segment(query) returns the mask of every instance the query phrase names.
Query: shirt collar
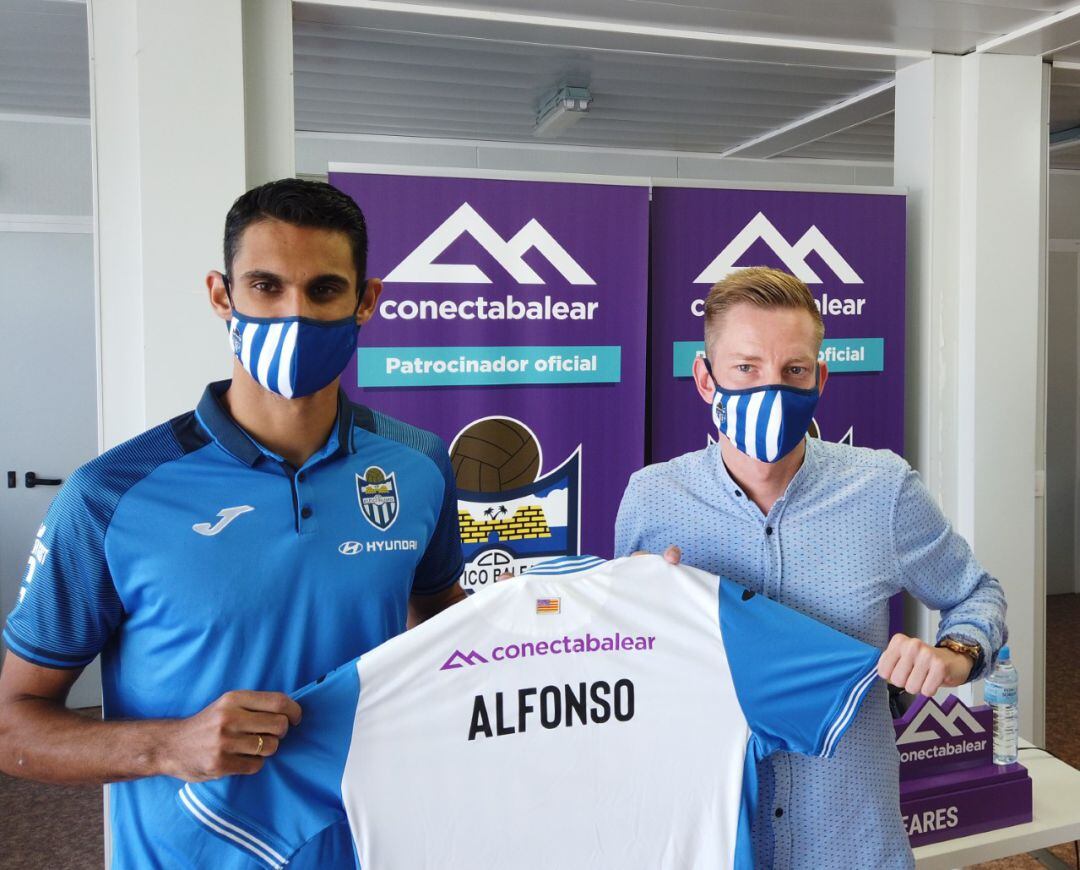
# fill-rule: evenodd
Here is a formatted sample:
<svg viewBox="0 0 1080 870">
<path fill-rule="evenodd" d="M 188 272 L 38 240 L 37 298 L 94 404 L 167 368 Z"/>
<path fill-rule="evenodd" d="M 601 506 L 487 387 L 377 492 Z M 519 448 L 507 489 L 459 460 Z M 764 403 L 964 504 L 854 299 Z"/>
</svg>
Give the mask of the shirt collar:
<svg viewBox="0 0 1080 870">
<path fill-rule="evenodd" d="M 796 491 L 798 487 L 806 485 L 808 480 L 812 479 L 819 461 L 820 445 L 820 439 L 808 435 L 804 438 L 806 445 L 804 456 L 804 461 L 789 484 L 784 496 L 785 498 Z"/>
<path fill-rule="evenodd" d="M 805 438 L 806 446 L 803 463 L 789 483 L 779 501 L 786 501 L 808 478 L 812 477 L 818 461 L 818 450 L 817 439 L 809 436 Z M 723 460 L 721 448 L 719 442 L 714 442 L 713 448 L 716 452 L 716 463 L 723 487 L 727 495 L 745 503 L 750 502 L 744 490 L 731 476 Z"/>
<path fill-rule="evenodd" d="M 231 379 L 208 384 L 195 412 L 200 423 L 216 443 L 239 460 L 252 467 L 264 456 L 280 463 L 282 458 L 260 444 L 241 428 L 228 413 L 221 399 L 231 384 Z M 339 390 L 337 420 L 326 444 L 311 457 L 309 463 L 332 455 L 340 451 L 350 454 L 355 453 L 354 424 L 354 407 L 348 400 L 343 391 Z"/>
</svg>

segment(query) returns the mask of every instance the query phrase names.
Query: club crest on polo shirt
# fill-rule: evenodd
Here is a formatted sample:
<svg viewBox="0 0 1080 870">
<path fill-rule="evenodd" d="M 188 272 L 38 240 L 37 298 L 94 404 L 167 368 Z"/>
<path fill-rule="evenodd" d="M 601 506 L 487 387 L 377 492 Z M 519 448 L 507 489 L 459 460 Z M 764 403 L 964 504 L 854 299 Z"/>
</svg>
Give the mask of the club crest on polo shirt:
<svg viewBox="0 0 1080 870">
<path fill-rule="evenodd" d="M 359 504 L 364 517 L 378 530 L 385 531 L 392 526 L 399 513 L 399 501 L 394 472 L 388 474 L 379 466 L 369 466 L 363 475 L 356 474 L 356 485 Z"/>
</svg>

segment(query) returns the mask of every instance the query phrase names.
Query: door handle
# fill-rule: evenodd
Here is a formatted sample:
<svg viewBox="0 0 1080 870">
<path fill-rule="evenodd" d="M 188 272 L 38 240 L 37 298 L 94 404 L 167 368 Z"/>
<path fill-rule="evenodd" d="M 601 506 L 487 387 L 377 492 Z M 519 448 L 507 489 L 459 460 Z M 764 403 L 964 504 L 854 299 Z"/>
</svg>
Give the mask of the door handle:
<svg viewBox="0 0 1080 870">
<path fill-rule="evenodd" d="M 37 486 L 59 486 L 63 483 L 63 479 L 51 479 L 38 477 L 35 472 L 26 472 L 25 477 L 25 484 L 26 488 L 33 488 Z"/>
</svg>

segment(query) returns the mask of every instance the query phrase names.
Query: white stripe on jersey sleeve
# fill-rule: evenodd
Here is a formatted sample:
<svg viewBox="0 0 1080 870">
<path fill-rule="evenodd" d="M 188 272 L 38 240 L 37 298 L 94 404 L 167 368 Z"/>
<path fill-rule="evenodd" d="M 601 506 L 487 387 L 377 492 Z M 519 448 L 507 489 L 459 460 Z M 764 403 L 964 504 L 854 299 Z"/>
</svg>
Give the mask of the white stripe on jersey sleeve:
<svg viewBox="0 0 1080 870">
<path fill-rule="evenodd" d="M 836 744 L 857 711 L 861 698 L 871 686 L 878 675 L 876 665 L 853 686 L 840 713 L 834 721 L 828 733 L 820 757 L 831 757 Z"/>
<path fill-rule="evenodd" d="M 180 798 L 191 813 L 203 824 L 248 850 L 275 870 L 280 870 L 288 863 L 287 859 L 263 841 L 247 831 L 227 821 L 207 807 L 190 788 L 190 785 L 185 785 L 179 792 Z"/>
</svg>

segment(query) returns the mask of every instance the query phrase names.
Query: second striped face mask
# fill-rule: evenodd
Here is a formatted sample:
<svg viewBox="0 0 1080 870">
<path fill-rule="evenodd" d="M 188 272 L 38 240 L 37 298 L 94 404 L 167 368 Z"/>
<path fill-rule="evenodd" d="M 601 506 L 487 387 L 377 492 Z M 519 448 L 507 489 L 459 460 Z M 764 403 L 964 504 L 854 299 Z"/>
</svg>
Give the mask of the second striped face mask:
<svg viewBox="0 0 1080 870">
<path fill-rule="evenodd" d="M 356 349 L 359 327 L 354 316 L 332 321 L 326 321 L 298 316 L 281 318 L 259 318 L 243 316 L 233 307 L 229 333 L 232 350 L 246 371 L 263 387 L 286 398 L 299 398 L 308 396 L 329 385 L 346 367 Z"/>
<path fill-rule="evenodd" d="M 738 390 L 727 390 L 717 383 L 708 360 L 704 359 L 706 367 L 715 387 L 712 403 L 712 418 L 720 432 L 725 435 L 738 450 L 757 460 L 773 463 L 790 453 L 805 436 L 812 420 L 820 394 L 816 375 L 814 388 L 805 389 L 779 384 L 767 385 Z"/>
</svg>

